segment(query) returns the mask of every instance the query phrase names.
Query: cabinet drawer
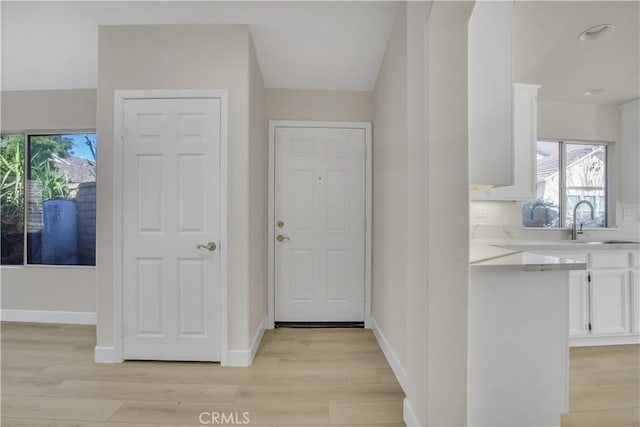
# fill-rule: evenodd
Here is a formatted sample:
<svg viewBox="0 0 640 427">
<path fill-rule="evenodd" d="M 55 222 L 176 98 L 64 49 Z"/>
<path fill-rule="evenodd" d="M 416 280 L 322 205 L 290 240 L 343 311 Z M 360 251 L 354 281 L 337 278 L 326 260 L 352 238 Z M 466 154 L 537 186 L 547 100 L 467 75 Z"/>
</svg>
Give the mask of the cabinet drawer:
<svg viewBox="0 0 640 427">
<path fill-rule="evenodd" d="M 621 252 L 598 252 L 590 253 L 588 257 L 588 269 L 615 269 L 628 268 L 629 256 L 628 252 Z"/>
<path fill-rule="evenodd" d="M 561 258 L 568 259 L 581 262 L 587 262 L 587 254 L 583 252 L 570 252 L 562 250 L 557 251 L 550 251 L 540 252 L 541 254 Z"/>
</svg>

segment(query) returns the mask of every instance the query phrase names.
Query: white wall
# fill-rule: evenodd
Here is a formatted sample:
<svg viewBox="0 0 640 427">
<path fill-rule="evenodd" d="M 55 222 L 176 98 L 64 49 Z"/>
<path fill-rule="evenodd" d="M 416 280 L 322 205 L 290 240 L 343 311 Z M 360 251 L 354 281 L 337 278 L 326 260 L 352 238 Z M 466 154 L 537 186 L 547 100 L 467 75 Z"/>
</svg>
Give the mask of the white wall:
<svg viewBox="0 0 640 427">
<path fill-rule="evenodd" d="M 428 135 L 428 231 L 428 294 L 427 391 L 427 425 L 467 425 L 467 336 L 469 269 L 468 212 L 468 129 L 467 58 L 468 22 L 474 3 L 470 2 L 434 2 L 427 25 L 428 79 Z"/>
<path fill-rule="evenodd" d="M 120 89 L 229 89 L 228 214 L 228 324 L 229 350 L 247 351 L 254 335 L 250 323 L 250 284 L 251 278 L 250 230 L 252 218 L 250 214 L 250 149 L 256 145 L 250 145 L 250 34 L 247 25 L 155 25 L 150 26 L 106 26 L 99 29 L 97 118 L 99 167 L 101 171 L 98 183 L 98 279 L 97 283 L 98 347 L 110 348 L 119 341 L 119 332 L 114 330 L 114 320 L 113 253 L 113 166 L 114 90 Z M 259 265 L 260 252 L 253 252 L 253 260 Z M 259 112 L 252 116 L 259 123 Z M 258 100 L 259 89 L 253 93 Z"/>
<path fill-rule="evenodd" d="M 263 80 L 252 40 L 249 39 L 249 65 L 250 69 L 249 84 L 249 123 L 250 127 L 249 142 L 249 264 L 250 271 L 249 278 L 250 285 L 249 290 L 250 305 L 249 310 L 249 330 L 253 338 L 267 316 L 267 205 L 268 161 L 267 126 L 265 118 L 265 93 Z"/>
<path fill-rule="evenodd" d="M 619 153 L 621 159 L 620 166 L 623 178 L 620 182 L 621 186 L 618 193 L 622 202 L 640 204 L 640 169 L 638 166 L 640 163 L 640 98 L 621 106 L 621 145 Z"/>
<path fill-rule="evenodd" d="M 372 122 L 374 115 L 373 92 L 345 91 L 313 90 L 279 89 L 266 89 L 265 93 L 266 101 L 266 115 L 268 120 L 353 121 L 359 121 Z"/>
<path fill-rule="evenodd" d="M 386 354 L 395 368 L 407 397 L 405 403 L 405 421 L 411 425 L 466 425 L 466 397 L 468 258 L 468 167 L 466 65 L 467 24 L 472 2 L 409 2 L 400 4 L 375 88 L 374 161 L 373 317 Z"/>
<path fill-rule="evenodd" d="M 407 22 L 406 4 L 402 3 L 398 7 L 396 17 L 375 86 L 375 111 L 373 131 L 373 179 L 372 316 L 402 367 L 406 371 L 407 341 L 406 333 L 407 259 L 407 207 L 408 203 L 407 176 L 408 159 L 407 152 L 407 46 L 406 34 Z M 406 381 L 401 372 L 396 372 L 402 384 Z"/>
<path fill-rule="evenodd" d="M 640 205 L 632 202 L 624 202 L 621 191 L 628 180 L 623 174 L 624 148 L 621 144 L 621 113 L 619 108 L 613 105 L 550 102 L 540 99 L 538 105 L 538 134 L 539 138 L 614 142 L 614 156 L 615 178 L 610 193 L 616 200 L 615 218 L 616 230 L 587 231 L 585 238 L 601 239 L 614 238 L 626 239 L 639 237 L 640 229 Z M 513 238 L 535 240 L 555 240 L 567 238 L 567 231 L 547 230 L 524 230 L 522 226 L 521 204 L 513 202 L 470 202 L 471 238 Z"/>
<path fill-rule="evenodd" d="M 0 268 L 1 294 L 1 310 L 26 310 L 95 313 L 96 308 L 95 299 L 96 269 L 92 267 L 7 266 Z M 19 91 L 2 91 L 1 96 L 1 118 L 2 132 L 23 131 L 52 131 L 94 130 L 96 126 L 96 90 L 81 90 Z"/>
</svg>

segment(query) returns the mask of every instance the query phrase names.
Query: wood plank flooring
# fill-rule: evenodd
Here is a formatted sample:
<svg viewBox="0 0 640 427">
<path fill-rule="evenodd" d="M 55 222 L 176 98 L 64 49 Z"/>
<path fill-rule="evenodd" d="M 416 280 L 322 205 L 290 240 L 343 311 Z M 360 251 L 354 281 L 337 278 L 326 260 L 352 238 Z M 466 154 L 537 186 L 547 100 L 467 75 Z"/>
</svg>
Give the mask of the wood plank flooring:
<svg viewBox="0 0 640 427">
<path fill-rule="evenodd" d="M 248 412 L 251 426 L 402 426 L 402 401 L 405 396 L 370 331 L 358 329 L 320 330 L 282 329 L 267 331 L 253 366 L 249 368 L 222 368 L 218 364 L 132 361 L 121 364 L 93 364 L 95 328 L 89 326 L 10 323 L 1 324 L 2 426 L 108 427 L 191 426 L 201 424 L 198 418 L 202 412 L 231 414 Z M 571 348 L 570 413 L 563 416 L 562 426 L 640 426 L 640 346 Z"/>
<path fill-rule="evenodd" d="M 640 345 L 625 345 L 620 346 L 580 347 L 570 349 L 570 413 L 562 416 L 562 426 L 567 427 L 608 426 L 640 426 Z"/>
<path fill-rule="evenodd" d="M 404 394 L 370 331 L 361 329 L 310 330 L 298 329 L 279 329 L 266 332 L 253 366 L 249 368 L 222 368 L 218 364 L 132 361 L 121 364 L 93 364 L 93 348 L 95 344 L 95 328 L 89 326 L 10 323 L 3 322 L 1 331 L 2 385 L 2 426 L 111 427 L 187 426 L 201 425 L 199 417 L 202 412 L 216 412 L 241 419 L 247 411 L 251 426 L 402 426 L 402 404 Z"/>
</svg>

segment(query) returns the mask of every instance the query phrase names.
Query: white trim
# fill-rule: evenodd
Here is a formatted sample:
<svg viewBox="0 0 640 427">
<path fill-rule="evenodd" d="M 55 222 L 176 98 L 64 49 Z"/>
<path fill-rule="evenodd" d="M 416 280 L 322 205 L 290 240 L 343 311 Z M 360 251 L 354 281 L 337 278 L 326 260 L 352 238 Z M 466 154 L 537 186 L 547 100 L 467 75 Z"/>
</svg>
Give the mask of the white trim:
<svg viewBox="0 0 640 427">
<path fill-rule="evenodd" d="M 366 223 L 365 240 L 365 285 L 364 322 L 365 328 L 372 328 L 371 307 L 371 281 L 372 213 L 372 122 L 309 121 L 269 120 L 268 152 L 268 273 L 268 299 L 267 322 L 264 328 L 273 329 L 275 321 L 274 317 L 275 303 L 274 264 L 274 226 L 275 222 L 274 213 L 275 165 L 275 131 L 277 127 L 322 128 L 341 128 L 362 129 L 365 133 L 366 164 L 365 169 L 366 180 L 365 195 L 365 219 Z"/>
<path fill-rule="evenodd" d="M 231 350 L 227 352 L 227 358 L 226 362 L 222 364 L 223 366 L 234 367 L 248 367 L 252 365 L 254 359 L 264 334 L 267 319 L 265 318 L 259 325 L 254 335 L 250 348 L 247 350 Z"/>
<path fill-rule="evenodd" d="M 96 325 L 96 312 L 80 312 L 58 311 L 24 310 L 6 309 L 2 309 L 0 313 L 0 317 L 2 321 L 19 322 L 46 323 L 70 324 L 91 325 Z"/>
<path fill-rule="evenodd" d="M 402 389 L 406 392 L 407 388 L 406 387 L 407 374 L 399 359 L 393 350 L 391 346 L 374 318 L 372 316 L 371 321 L 371 329 L 382 351 L 393 371 Z"/>
<path fill-rule="evenodd" d="M 122 218 L 123 200 L 123 184 L 122 180 L 123 168 L 123 144 L 124 130 L 123 125 L 124 101 L 128 99 L 177 99 L 220 98 L 220 240 L 217 247 L 220 252 L 220 314 L 221 364 L 225 364 L 228 350 L 227 337 L 227 217 L 228 202 L 227 198 L 228 172 L 228 90 L 115 90 L 114 95 L 113 174 L 113 273 L 113 341 L 114 347 L 96 347 L 96 360 L 98 360 L 98 349 L 113 348 L 114 355 L 113 360 L 123 360 L 123 319 L 122 244 L 123 223 Z"/>
<path fill-rule="evenodd" d="M 265 325 L 268 319 L 264 318 L 259 325 L 257 330 L 252 341 L 251 348 L 250 346 L 251 352 L 251 365 L 254 360 L 261 342 L 264 335 L 265 329 Z"/>
<path fill-rule="evenodd" d="M 624 336 L 598 336 L 580 337 L 570 338 L 569 343 L 569 347 L 577 347 L 600 346 L 619 345 L 636 344 L 640 344 L 640 335 L 628 335 Z"/>
<path fill-rule="evenodd" d="M 251 356 L 251 350 L 227 350 L 226 354 L 226 362 L 221 366 L 230 367 L 247 367 L 251 366 L 252 361 Z"/>
<path fill-rule="evenodd" d="M 121 354 L 115 347 L 109 347 L 95 346 L 94 351 L 94 363 L 122 363 L 123 361 Z"/>
<path fill-rule="evenodd" d="M 422 426 L 417 417 L 407 397 L 403 401 L 403 420 L 407 427 L 422 427 Z"/>
</svg>

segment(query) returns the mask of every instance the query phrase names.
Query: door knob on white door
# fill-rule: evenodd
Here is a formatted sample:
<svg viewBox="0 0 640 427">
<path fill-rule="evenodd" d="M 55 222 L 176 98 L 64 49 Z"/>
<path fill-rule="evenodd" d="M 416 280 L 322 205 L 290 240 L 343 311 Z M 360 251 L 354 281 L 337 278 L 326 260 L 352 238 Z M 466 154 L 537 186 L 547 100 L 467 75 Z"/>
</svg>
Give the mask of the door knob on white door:
<svg viewBox="0 0 640 427">
<path fill-rule="evenodd" d="M 215 251 L 215 250 L 217 247 L 215 243 L 216 242 L 209 242 L 205 245 L 201 244 L 197 245 L 197 249 L 206 249 L 211 252 Z"/>
<path fill-rule="evenodd" d="M 280 242 L 287 241 L 289 240 L 289 237 L 288 236 L 279 235 L 275 238 Z"/>
</svg>

